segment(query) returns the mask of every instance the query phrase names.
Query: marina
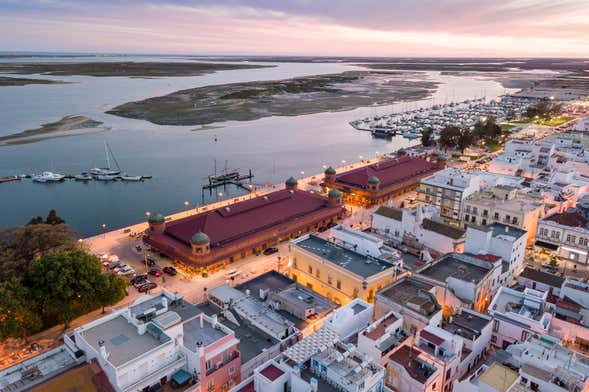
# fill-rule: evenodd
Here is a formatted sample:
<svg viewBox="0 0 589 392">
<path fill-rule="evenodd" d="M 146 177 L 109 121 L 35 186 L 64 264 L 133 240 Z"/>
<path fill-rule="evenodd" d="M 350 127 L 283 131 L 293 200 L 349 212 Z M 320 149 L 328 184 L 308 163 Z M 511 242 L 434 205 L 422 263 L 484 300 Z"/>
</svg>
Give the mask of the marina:
<svg viewBox="0 0 589 392">
<path fill-rule="evenodd" d="M 403 112 L 364 118 L 350 122 L 351 126 L 358 130 L 371 132 L 374 137 L 388 138 L 399 135 L 410 140 L 420 138 L 425 129 L 430 128 L 436 137 L 444 127 L 452 125 L 461 128 L 468 128 L 474 126 L 477 121 L 493 116 L 498 121 L 503 121 L 523 113 L 529 105 L 535 103 L 538 99 L 506 95 L 494 99 L 478 98 L 438 105 L 433 105 L 427 109 L 423 107 Z"/>
</svg>

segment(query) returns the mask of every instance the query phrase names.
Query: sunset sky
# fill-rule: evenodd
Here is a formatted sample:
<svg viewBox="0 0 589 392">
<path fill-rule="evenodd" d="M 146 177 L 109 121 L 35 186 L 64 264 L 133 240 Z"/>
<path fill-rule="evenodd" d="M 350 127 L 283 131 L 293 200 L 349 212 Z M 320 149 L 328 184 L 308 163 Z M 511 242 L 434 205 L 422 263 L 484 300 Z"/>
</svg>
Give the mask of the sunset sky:
<svg viewBox="0 0 589 392">
<path fill-rule="evenodd" d="M 442 56 L 523 57 L 544 56 L 589 57 L 589 0 L 276 0 L 103 0 L 99 1 L 51 0 L 0 0 L 0 51 L 59 51 L 210 54 L 405 56 Z"/>
</svg>

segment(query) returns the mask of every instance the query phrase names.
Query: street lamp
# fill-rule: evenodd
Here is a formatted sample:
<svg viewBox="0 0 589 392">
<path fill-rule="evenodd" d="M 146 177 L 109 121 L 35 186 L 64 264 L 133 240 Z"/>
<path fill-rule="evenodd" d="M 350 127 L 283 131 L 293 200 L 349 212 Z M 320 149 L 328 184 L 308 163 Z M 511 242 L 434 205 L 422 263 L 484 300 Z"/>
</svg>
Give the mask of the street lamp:
<svg viewBox="0 0 589 392">
<path fill-rule="evenodd" d="M 301 176 L 304 177 L 305 172 L 304 171 L 300 171 Z"/>
<path fill-rule="evenodd" d="M 190 203 L 188 202 L 190 201 L 184 201 L 184 205 L 186 210 L 186 216 L 188 216 L 188 208 Z"/>
<path fill-rule="evenodd" d="M 217 200 L 218 202 L 220 198 L 222 201 L 223 193 L 223 192 L 218 192 L 217 195 Z"/>
<path fill-rule="evenodd" d="M 106 238 L 106 225 L 104 222 L 101 226 L 103 231 L 103 238 Z"/>
</svg>

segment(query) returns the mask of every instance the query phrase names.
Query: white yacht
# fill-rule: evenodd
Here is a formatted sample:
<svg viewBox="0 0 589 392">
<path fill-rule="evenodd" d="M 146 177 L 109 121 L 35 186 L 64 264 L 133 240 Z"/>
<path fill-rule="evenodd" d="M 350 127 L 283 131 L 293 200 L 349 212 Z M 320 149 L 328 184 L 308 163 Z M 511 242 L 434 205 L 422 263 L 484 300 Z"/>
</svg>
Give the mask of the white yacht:
<svg viewBox="0 0 589 392">
<path fill-rule="evenodd" d="M 107 143 L 105 141 L 104 146 L 105 148 L 106 162 L 107 163 L 106 167 L 98 168 L 93 168 L 89 170 L 90 174 L 97 177 L 98 180 L 109 180 L 108 177 L 111 176 L 115 176 L 120 175 L 121 171 L 115 157 Z M 116 169 L 110 167 L 110 158 L 111 154 L 116 166 Z M 106 178 L 99 178 L 101 176 L 106 176 Z"/>
<path fill-rule="evenodd" d="M 128 173 L 124 173 L 119 177 L 124 181 L 140 181 L 143 179 L 142 176 L 133 176 L 126 174 Z"/>
<path fill-rule="evenodd" d="M 62 181 L 65 177 L 64 175 L 47 171 L 40 174 L 36 175 L 31 178 L 35 182 L 45 183 L 48 182 L 57 182 Z"/>
</svg>

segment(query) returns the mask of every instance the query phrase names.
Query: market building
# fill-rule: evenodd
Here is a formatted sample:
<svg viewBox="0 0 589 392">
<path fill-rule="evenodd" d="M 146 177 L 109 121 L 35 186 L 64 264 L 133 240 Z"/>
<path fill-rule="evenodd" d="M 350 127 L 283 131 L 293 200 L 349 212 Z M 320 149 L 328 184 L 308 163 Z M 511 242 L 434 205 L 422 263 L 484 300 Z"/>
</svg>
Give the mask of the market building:
<svg viewBox="0 0 589 392">
<path fill-rule="evenodd" d="M 193 268 L 198 272 L 211 271 L 252 254 L 257 254 L 281 241 L 288 240 L 326 226 L 338 220 L 344 213 L 341 193 L 335 189 L 330 192 L 327 198 L 318 194 L 297 189 L 297 181 L 291 178 L 287 182 L 285 188 L 268 194 L 171 221 L 167 221 L 161 214 L 152 214 L 149 218 L 149 228 L 144 235 L 144 242 L 170 258 Z"/>
<path fill-rule="evenodd" d="M 431 175 L 444 167 L 445 163 L 441 161 L 435 162 L 408 156 L 400 156 L 395 158 L 385 159 L 373 164 L 339 173 L 331 167 L 326 169 L 322 185 L 325 189 L 336 189 L 342 192 L 347 203 L 370 206 L 384 202 L 392 198 L 413 190 L 418 186 L 421 179 Z"/>
</svg>

